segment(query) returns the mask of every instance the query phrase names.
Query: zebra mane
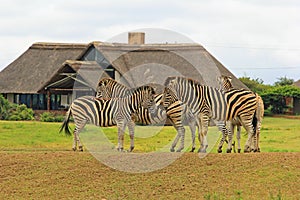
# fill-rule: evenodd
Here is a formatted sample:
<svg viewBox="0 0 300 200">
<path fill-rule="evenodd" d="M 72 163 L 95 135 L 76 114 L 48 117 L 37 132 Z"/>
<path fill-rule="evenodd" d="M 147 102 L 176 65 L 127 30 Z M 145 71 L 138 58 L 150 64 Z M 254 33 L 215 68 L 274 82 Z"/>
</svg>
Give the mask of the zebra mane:
<svg viewBox="0 0 300 200">
<path fill-rule="evenodd" d="M 122 87 L 124 88 L 128 88 L 128 87 L 122 84 L 111 78 L 105 78 L 101 79 L 98 83 L 98 86 L 105 85 L 105 86 L 111 83 L 112 84 L 117 84 Z"/>
<path fill-rule="evenodd" d="M 128 95 L 133 93 L 137 91 L 143 91 L 150 90 L 151 92 L 151 94 L 155 95 L 155 91 L 153 87 L 146 85 L 144 85 L 139 87 L 133 88 L 128 89 L 128 92 L 126 94 Z"/>
<path fill-rule="evenodd" d="M 183 77 L 175 76 L 172 76 L 168 77 L 165 81 L 164 86 L 166 86 L 167 87 L 171 81 L 177 80 L 175 81 L 179 82 L 182 81 L 186 81 L 190 84 L 195 84 L 201 86 L 202 84 L 198 81 L 191 78 Z"/>
</svg>

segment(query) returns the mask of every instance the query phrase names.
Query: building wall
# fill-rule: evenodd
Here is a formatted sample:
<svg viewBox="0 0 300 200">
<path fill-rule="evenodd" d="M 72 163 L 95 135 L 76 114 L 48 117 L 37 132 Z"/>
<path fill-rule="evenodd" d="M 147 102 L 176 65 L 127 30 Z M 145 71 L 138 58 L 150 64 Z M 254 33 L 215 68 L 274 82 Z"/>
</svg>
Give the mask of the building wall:
<svg viewBox="0 0 300 200">
<path fill-rule="evenodd" d="M 294 98 L 293 105 L 293 114 L 300 115 L 300 98 Z"/>
<path fill-rule="evenodd" d="M 14 94 L 7 94 L 7 99 L 10 103 L 14 103 Z"/>
</svg>

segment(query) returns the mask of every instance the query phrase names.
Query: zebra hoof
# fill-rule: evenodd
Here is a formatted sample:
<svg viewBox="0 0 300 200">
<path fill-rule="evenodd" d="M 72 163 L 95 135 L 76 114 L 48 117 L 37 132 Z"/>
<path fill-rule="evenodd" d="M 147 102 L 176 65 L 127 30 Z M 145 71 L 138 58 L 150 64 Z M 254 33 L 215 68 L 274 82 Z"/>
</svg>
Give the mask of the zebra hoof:
<svg viewBox="0 0 300 200">
<path fill-rule="evenodd" d="M 175 152 L 181 152 L 182 149 L 179 149 Z"/>
<path fill-rule="evenodd" d="M 222 149 L 218 149 L 217 151 L 218 153 L 222 153 Z"/>
<path fill-rule="evenodd" d="M 175 152 L 175 150 L 176 149 L 172 148 L 171 147 L 170 152 Z"/>
<path fill-rule="evenodd" d="M 238 149 L 238 153 L 241 153 L 241 149 Z"/>
<path fill-rule="evenodd" d="M 261 152 L 259 147 L 257 150 L 258 154 L 259 153 Z"/>
<path fill-rule="evenodd" d="M 206 153 L 206 149 L 198 149 L 198 153 Z"/>
<path fill-rule="evenodd" d="M 134 148 L 134 146 L 131 146 L 129 150 L 129 152 L 132 152 Z"/>
<path fill-rule="evenodd" d="M 231 153 L 232 149 L 227 149 L 227 153 Z"/>
<path fill-rule="evenodd" d="M 251 151 L 249 147 L 244 149 L 244 153 L 250 153 Z"/>
<path fill-rule="evenodd" d="M 83 147 L 81 146 L 79 146 L 79 151 L 83 152 Z"/>
<path fill-rule="evenodd" d="M 195 148 L 196 147 L 192 147 L 191 151 L 189 152 L 194 152 Z"/>
<path fill-rule="evenodd" d="M 124 152 L 124 149 L 122 148 L 118 148 L 116 149 L 120 152 Z"/>
<path fill-rule="evenodd" d="M 75 151 L 76 151 L 76 147 L 73 147 L 72 150 Z"/>
</svg>

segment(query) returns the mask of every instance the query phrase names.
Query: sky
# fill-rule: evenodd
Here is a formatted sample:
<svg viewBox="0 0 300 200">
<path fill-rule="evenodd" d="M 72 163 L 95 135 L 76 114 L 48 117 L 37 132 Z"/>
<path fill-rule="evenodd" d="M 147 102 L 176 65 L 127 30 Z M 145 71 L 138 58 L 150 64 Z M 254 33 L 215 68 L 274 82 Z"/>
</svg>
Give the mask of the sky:
<svg viewBox="0 0 300 200">
<path fill-rule="evenodd" d="M 300 1 L 296 0 L 177 0 L 168 1 L 162 0 L 89 0 L 82 1 L 74 0 L 53 0 L 49 1 L 33 0 L 0 0 L 0 71 L 23 53 L 35 42 L 59 42 L 88 43 L 92 41 L 111 41 L 116 35 L 133 30 L 146 28 L 165 29 L 178 33 L 203 46 L 237 77 L 247 76 L 256 79 L 261 79 L 266 84 L 272 84 L 282 77 L 292 78 L 296 81 L 300 79 Z"/>
</svg>

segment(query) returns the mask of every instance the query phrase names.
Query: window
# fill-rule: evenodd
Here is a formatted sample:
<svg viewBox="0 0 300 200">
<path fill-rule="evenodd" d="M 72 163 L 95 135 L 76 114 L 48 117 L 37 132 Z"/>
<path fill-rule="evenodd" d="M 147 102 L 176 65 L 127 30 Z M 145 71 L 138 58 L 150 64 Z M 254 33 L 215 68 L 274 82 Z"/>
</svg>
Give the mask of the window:
<svg viewBox="0 0 300 200">
<path fill-rule="evenodd" d="M 46 104 L 47 105 L 46 99 L 44 94 L 33 94 L 32 97 L 32 108 L 35 110 L 46 110 L 47 108 Z"/>
<path fill-rule="evenodd" d="M 60 109 L 61 101 L 61 96 L 59 95 L 52 94 L 50 97 L 50 106 L 51 110 L 56 110 Z"/>
</svg>

